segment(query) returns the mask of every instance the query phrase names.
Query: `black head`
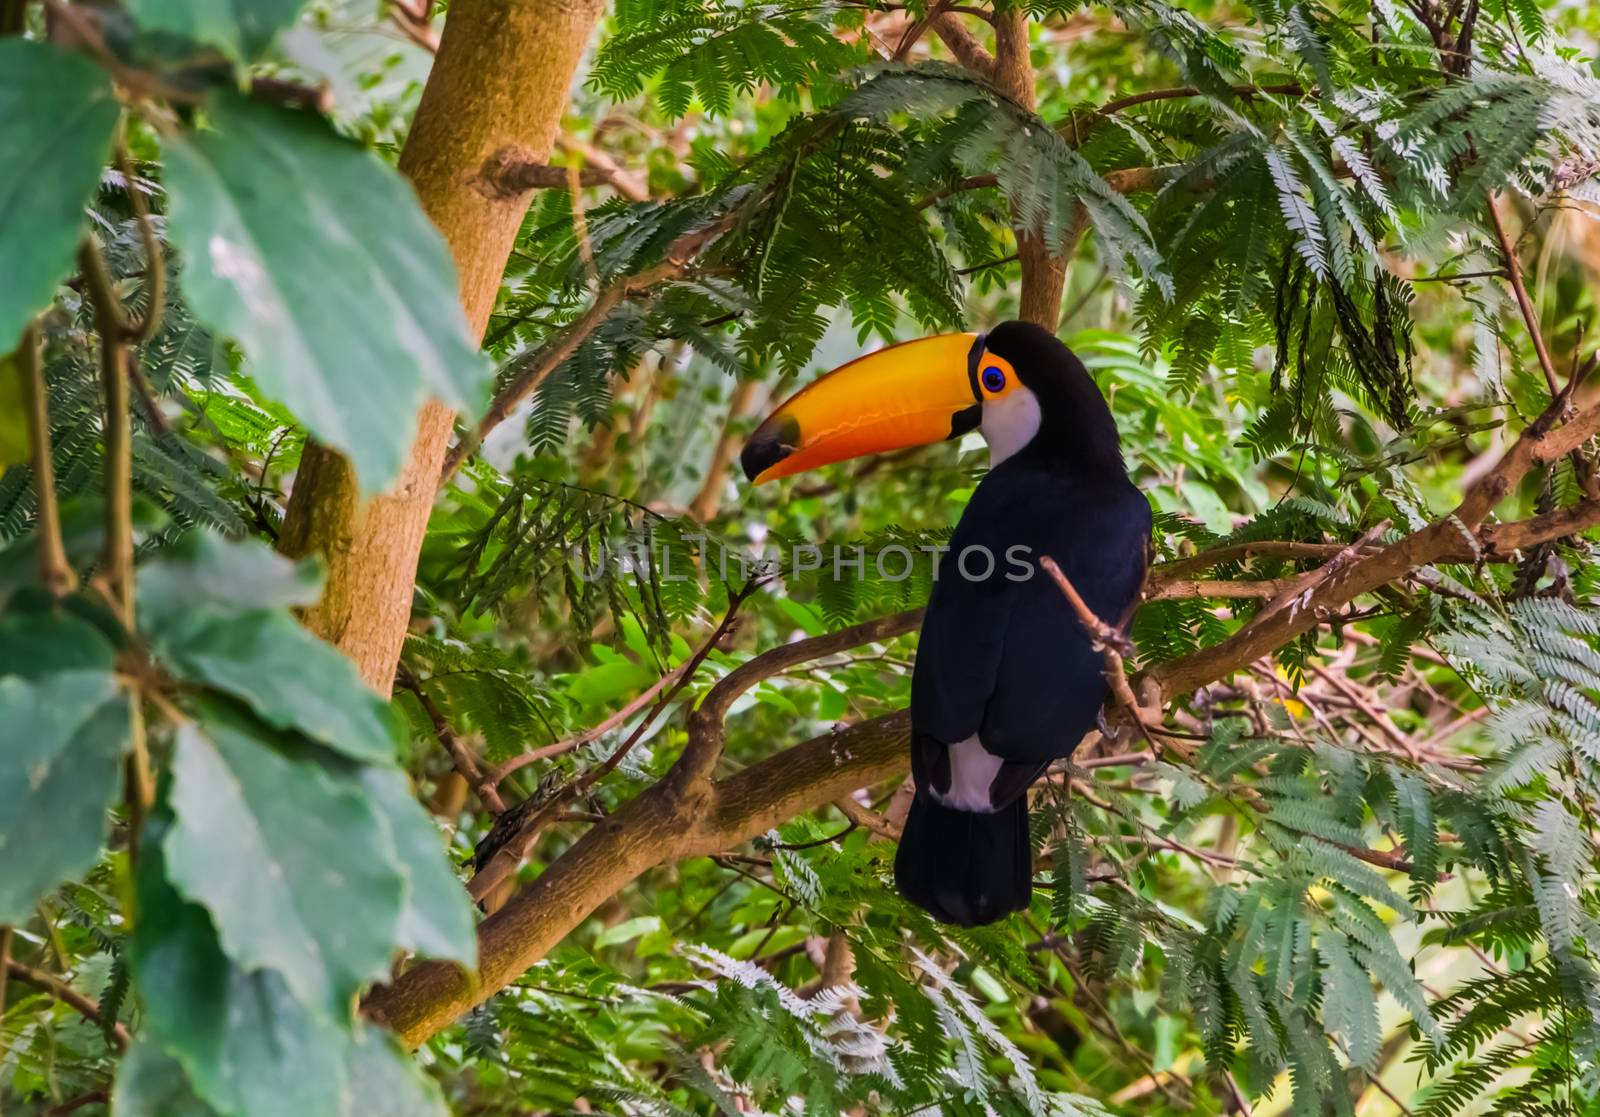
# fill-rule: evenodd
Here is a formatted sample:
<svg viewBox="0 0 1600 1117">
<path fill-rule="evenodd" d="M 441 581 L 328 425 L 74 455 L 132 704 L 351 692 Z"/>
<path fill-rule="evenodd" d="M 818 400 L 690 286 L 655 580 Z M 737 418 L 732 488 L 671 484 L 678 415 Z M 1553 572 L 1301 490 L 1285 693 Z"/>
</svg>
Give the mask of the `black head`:
<svg viewBox="0 0 1600 1117">
<path fill-rule="evenodd" d="M 1078 357 L 1055 335 L 1033 323 L 1012 320 L 998 325 L 985 336 L 985 351 L 1004 358 L 1015 371 L 1018 379 L 1038 400 L 1040 416 L 1039 430 L 1019 455 L 1035 460 L 1087 471 L 1115 470 L 1124 473 L 1118 432 L 1105 399 Z"/>
</svg>

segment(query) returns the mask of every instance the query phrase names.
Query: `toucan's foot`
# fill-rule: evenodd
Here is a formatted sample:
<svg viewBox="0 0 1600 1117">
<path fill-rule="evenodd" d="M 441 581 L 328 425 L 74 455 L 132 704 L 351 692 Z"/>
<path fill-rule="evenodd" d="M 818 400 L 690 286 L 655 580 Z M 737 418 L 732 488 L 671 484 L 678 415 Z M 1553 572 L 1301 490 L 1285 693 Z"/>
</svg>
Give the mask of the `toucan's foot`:
<svg viewBox="0 0 1600 1117">
<path fill-rule="evenodd" d="M 1130 661 L 1135 657 L 1137 649 L 1129 637 L 1123 632 L 1119 630 L 1110 630 L 1101 640 L 1100 646 L 1115 651 L 1124 661 Z"/>
<path fill-rule="evenodd" d="M 1124 746 L 1133 736 L 1127 714 L 1107 704 L 1099 709 L 1099 714 L 1094 715 L 1094 727 L 1101 731 L 1101 736 L 1109 746 Z"/>
</svg>

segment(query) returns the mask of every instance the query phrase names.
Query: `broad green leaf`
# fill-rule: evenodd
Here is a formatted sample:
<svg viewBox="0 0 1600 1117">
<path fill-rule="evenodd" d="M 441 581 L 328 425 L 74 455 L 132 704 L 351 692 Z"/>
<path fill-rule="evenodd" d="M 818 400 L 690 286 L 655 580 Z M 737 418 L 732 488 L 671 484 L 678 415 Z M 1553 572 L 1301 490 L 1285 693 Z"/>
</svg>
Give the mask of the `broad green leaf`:
<svg viewBox="0 0 1600 1117">
<path fill-rule="evenodd" d="M 81 571 L 102 550 L 104 534 L 104 512 L 102 503 L 96 498 L 78 498 L 63 502 L 61 510 L 61 537 L 69 563 Z M 17 593 L 40 585 L 37 537 L 31 532 L 0 550 L 0 608 L 5 608 Z M 136 498 L 133 510 L 136 543 L 167 524 L 165 514 L 149 502 Z"/>
<path fill-rule="evenodd" d="M 398 769 L 364 766 L 360 772 L 360 782 L 381 825 L 386 826 L 395 855 L 395 866 L 406 878 L 404 901 L 395 937 L 396 944 L 421 955 L 458 960 L 471 969 L 477 962 L 477 946 L 474 922 L 467 894 L 451 868 L 437 828 L 415 798 L 404 775 Z"/>
<path fill-rule="evenodd" d="M 58 282 L 67 274 L 86 223 L 84 209 L 96 191 L 120 111 L 106 72 L 86 57 L 39 41 L 11 37 L 0 40 L 0 197 L 0 332 L 0 349 L 10 351 L 31 317 L 50 301 Z"/>
<path fill-rule="evenodd" d="M 293 23 L 305 0 L 129 0 L 128 11 L 142 30 L 167 33 L 195 43 L 215 46 L 234 62 L 247 62 L 264 51 L 281 30 Z"/>
<path fill-rule="evenodd" d="M 265 542 L 253 539 L 230 540 L 214 532 L 193 531 L 161 551 L 160 561 L 140 569 L 138 603 L 142 625 L 158 627 L 199 607 L 212 606 L 235 611 L 315 604 L 321 593 L 322 577 L 314 562 L 295 562 L 273 551 Z"/>
<path fill-rule="evenodd" d="M 116 650 L 101 629 L 79 614 L 72 606 L 89 607 L 80 597 L 60 601 L 40 591 L 27 590 L 17 596 L 0 619 L 0 676 L 15 675 L 34 680 L 67 671 L 96 671 L 109 674 L 114 668 Z"/>
<path fill-rule="evenodd" d="M 21 370 L 14 353 L 0 357 L 0 474 L 8 467 L 29 463 L 32 455 L 32 441 L 28 423 L 26 401 Z"/>
<path fill-rule="evenodd" d="M 279 729 L 295 729 L 353 759 L 385 764 L 394 762 L 395 743 L 389 707 L 360 677 L 352 662 L 330 645 L 317 638 L 282 610 L 260 610 L 238 613 L 205 606 L 151 630 L 152 645 L 159 658 L 175 674 L 187 680 L 206 683 L 246 701 L 264 721 Z"/>
<path fill-rule="evenodd" d="M 270 969 L 247 969 L 228 961 L 204 908 L 185 902 L 164 876 L 162 823 L 153 824 L 137 876 L 138 918 L 129 946 L 128 956 L 140 992 L 148 1033 L 180 1063 L 194 1091 L 220 1113 L 236 1117 L 338 1117 L 346 1081 L 347 1022 L 310 1009 L 295 998 L 282 974 Z M 216 872 L 246 878 L 252 870 L 247 866 L 218 866 Z M 352 927 L 359 926 L 359 912 L 351 911 Z"/>
<path fill-rule="evenodd" d="M 239 341 L 264 392 L 282 400 L 318 438 L 349 455 L 366 492 L 384 488 L 400 470 L 414 438 L 417 411 L 429 394 L 471 414 L 482 407 L 492 372 L 472 339 L 460 309 L 454 268 L 442 239 L 423 214 L 407 183 L 375 156 L 336 135 L 322 120 L 226 93 L 208 102 L 211 128 L 172 139 L 166 144 L 171 236 L 185 256 L 185 292 L 199 319 Z"/>
<path fill-rule="evenodd" d="M 449 1117 L 449 1110 L 437 1086 L 420 1072 L 415 1062 L 403 1054 L 388 1034 L 374 1027 L 361 1027 L 350 1053 L 349 1080 L 339 1117 Z"/>
<path fill-rule="evenodd" d="M 348 763 L 285 734 L 275 734 L 244 714 L 211 702 L 201 709 L 200 720 L 180 725 L 172 760 L 170 803 L 175 819 L 163 842 L 168 874 L 177 891 L 209 909 L 225 952 L 241 968 L 276 970 L 299 1001 L 337 1020 L 364 982 L 386 975 L 394 949 L 406 878 L 395 868 L 393 847 Z"/>
<path fill-rule="evenodd" d="M 147 1036 L 141 1035 L 134 1043 L 119 1065 L 112 1097 L 112 1111 L 118 1117 L 217 1117 L 217 1111 L 196 1096 L 181 1065 Z"/>
<path fill-rule="evenodd" d="M 119 788 L 120 758 L 129 733 L 129 704 L 112 675 L 101 671 L 69 671 L 32 682 L 13 676 L 0 679 L 0 726 L 4 727 L 4 747 L 0 749 L 0 924 L 21 923 L 33 917 L 37 899 L 64 880 L 75 877 L 96 862 L 108 829 L 107 813 Z"/>
</svg>

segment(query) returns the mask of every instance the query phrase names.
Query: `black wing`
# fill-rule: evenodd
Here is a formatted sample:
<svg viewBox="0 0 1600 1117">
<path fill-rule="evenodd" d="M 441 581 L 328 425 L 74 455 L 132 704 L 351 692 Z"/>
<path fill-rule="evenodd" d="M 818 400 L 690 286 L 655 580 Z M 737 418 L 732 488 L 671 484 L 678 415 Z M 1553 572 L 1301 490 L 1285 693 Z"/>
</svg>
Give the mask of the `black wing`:
<svg viewBox="0 0 1600 1117">
<path fill-rule="evenodd" d="M 1151 525 L 1149 504 L 1133 484 L 1120 477 L 1090 482 L 1014 460 L 994 469 L 978 486 L 944 556 L 921 633 L 913 683 L 914 770 L 922 783 L 945 761 L 946 746 L 977 734 L 987 751 L 1008 761 L 1006 786 L 1018 795 L 1049 761 L 1069 754 L 1094 723 L 1107 694 L 1100 655 L 1092 646 L 1068 603 L 1038 561 L 1044 554 L 1053 557 L 1095 613 L 1112 624 L 1122 623 L 1143 584 Z M 984 578 L 984 554 L 993 555 L 993 570 Z"/>
</svg>

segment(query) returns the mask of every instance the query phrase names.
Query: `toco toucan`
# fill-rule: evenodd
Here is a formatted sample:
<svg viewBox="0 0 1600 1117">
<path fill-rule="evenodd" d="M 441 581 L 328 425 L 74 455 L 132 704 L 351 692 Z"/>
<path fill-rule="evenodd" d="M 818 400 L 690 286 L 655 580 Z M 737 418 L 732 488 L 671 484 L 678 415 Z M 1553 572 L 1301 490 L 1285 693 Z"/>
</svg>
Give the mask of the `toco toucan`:
<svg viewBox="0 0 1600 1117">
<path fill-rule="evenodd" d="M 803 388 L 762 422 L 742 451 L 741 465 L 756 484 L 839 460 L 982 432 L 992 467 L 976 488 L 941 559 L 921 630 L 912 683 L 912 764 L 915 792 L 895 861 L 899 891 L 941 921 L 969 926 L 992 922 L 1029 904 L 1032 876 L 1026 792 L 1053 760 L 1068 756 L 1093 726 L 1108 693 L 1101 656 L 1039 559 L 1051 555 L 1095 614 L 1114 626 L 1125 626 L 1142 591 L 1152 527 L 1150 505 L 1127 476 L 1111 411 L 1080 360 L 1051 332 L 1014 320 L 983 334 L 942 335 L 896 345 L 854 360 Z"/>
</svg>

